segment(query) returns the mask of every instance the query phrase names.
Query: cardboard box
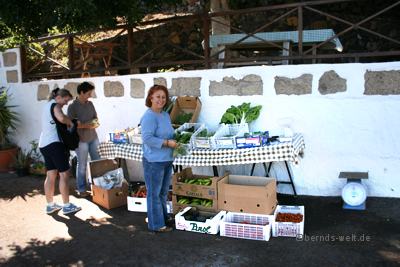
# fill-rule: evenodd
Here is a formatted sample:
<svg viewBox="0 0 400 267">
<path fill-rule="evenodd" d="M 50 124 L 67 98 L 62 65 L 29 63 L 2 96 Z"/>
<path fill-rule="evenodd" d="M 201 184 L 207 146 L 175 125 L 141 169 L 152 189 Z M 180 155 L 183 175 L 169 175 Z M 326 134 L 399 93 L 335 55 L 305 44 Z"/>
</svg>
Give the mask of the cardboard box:
<svg viewBox="0 0 400 267">
<path fill-rule="evenodd" d="M 202 205 L 190 203 L 182 204 L 178 202 L 179 198 L 182 197 L 192 199 L 192 198 L 184 196 L 178 196 L 174 194 L 172 195 L 172 199 L 173 213 L 176 214 L 182 210 L 187 207 L 194 207 L 201 211 L 211 212 L 216 213 L 218 212 L 218 201 L 216 200 L 209 200 L 207 201 L 212 201 L 212 206 L 208 207 Z"/>
<path fill-rule="evenodd" d="M 271 227 L 274 221 L 274 215 L 267 215 L 244 213 L 228 212 L 222 220 L 220 224 L 220 235 L 229 237 L 238 238 L 257 240 L 265 241 L 269 241 L 271 234 Z"/>
<path fill-rule="evenodd" d="M 173 194 L 192 197 L 217 200 L 218 188 L 218 181 L 224 177 L 216 177 L 204 175 L 194 175 L 191 168 L 185 168 L 181 172 L 173 174 L 172 180 L 172 184 Z M 184 183 L 185 179 L 192 179 L 197 180 L 204 178 L 210 178 L 212 183 L 209 185 L 203 185 Z"/>
<path fill-rule="evenodd" d="M 226 213 L 225 211 L 221 211 L 217 214 L 213 213 L 199 211 L 199 215 L 206 217 L 212 216 L 212 218 L 207 219 L 203 222 L 192 220 L 186 220 L 184 216 L 195 208 L 191 207 L 187 207 L 175 215 L 175 223 L 176 229 L 181 230 L 200 233 L 213 234 L 218 234 L 220 227 L 220 223 L 222 219 Z"/>
<path fill-rule="evenodd" d="M 235 212 L 240 212 L 260 214 L 264 214 L 268 215 L 273 213 L 277 204 L 276 185 L 276 179 L 267 177 L 249 176 L 229 175 L 218 181 L 218 209 Z"/>
<path fill-rule="evenodd" d="M 301 237 L 304 233 L 304 227 L 305 213 L 304 206 L 288 206 L 278 205 L 275 211 L 274 216 L 274 222 L 272 226 L 272 235 L 275 237 L 279 236 L 292 237 L 296 237 L 300 236 Z M 303 220 L 299 223 L 287 222 L 276 222 L 276 217 L 279 212 L 284 213 L 300 214 L 303 216 Z"/>
<path fill-rule="evenodd" d="M 177 116 L 183 113 L 193 113 L 192 117 L 189 123 L 193 123 L 197 122 L 200 113 L 201 107 L 202 105 L 200 100 L 198 97 L 182 96 L 181 97 L 177 97 L 177 98 L 173 107 L 170 114 L 172 124 L 178 125 L 182 125 L 181 124 L 177 124 L 176 120 Z"/>
<path fill-rule="evenodd" d="M 93 184 L 93 178 L 102 176 L 107 172 L 118 168 L 118 164 L 115 160 L 103 159 L 94 161 L 88 162 L 87 172 L 89 180 L 92 184 L 92 201 L 97 204 L 105 208 L 110 209 L 126 205 L 127 203 L 128 187 L 128 183 L 125 179 L 123 182 L 122 187 L 109 189 L 111 190 L 104 189 Z"/>
<path fill-rule="evenodd" d="M 127 196 L 127 208 L 129 211 L 140 212 L 147 212 L 147 199 L 145 198 L 140 198 Z M 172 213 L 173 211 L 172 205 L 172 201 L 167 201 L 167 211 L 168 213 Z"/>
</svg>

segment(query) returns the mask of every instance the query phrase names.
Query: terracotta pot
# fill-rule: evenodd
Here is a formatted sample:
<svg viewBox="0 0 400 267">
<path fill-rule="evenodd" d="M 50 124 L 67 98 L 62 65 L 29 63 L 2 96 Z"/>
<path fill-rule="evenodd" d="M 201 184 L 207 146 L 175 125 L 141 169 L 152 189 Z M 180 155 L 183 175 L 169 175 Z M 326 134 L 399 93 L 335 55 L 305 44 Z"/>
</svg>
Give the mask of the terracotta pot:
<svg viewBox="0 0 400 267">
<path fill-rule="evenodd" d="M 13 148 L 2 150 L 0 150 L 0 172 L 8 172 L 10 169 L 17 154 L 18 148 L 19 147 L 15 147 Z"/>
</svg>

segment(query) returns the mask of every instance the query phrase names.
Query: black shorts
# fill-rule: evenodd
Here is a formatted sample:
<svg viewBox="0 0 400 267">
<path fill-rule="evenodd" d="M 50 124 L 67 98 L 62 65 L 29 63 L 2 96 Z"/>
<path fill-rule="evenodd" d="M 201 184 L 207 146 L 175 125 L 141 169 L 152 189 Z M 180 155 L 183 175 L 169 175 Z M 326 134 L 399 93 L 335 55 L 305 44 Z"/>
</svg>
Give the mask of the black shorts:
<svg viewBox="0 0 400 267">
<path fill-rule="evenodd" d="M 57 170 L 60 172 L 64 172 L 69 170 L 70 169 L 69 158 L 69 151 L 67 151 L 64 144 L 60 142 L 54 142 L 42 148 L 40 148 L 40 151 L 44 157 L 45 165 L 48 171 L 51 170 Z"/>
</svg>

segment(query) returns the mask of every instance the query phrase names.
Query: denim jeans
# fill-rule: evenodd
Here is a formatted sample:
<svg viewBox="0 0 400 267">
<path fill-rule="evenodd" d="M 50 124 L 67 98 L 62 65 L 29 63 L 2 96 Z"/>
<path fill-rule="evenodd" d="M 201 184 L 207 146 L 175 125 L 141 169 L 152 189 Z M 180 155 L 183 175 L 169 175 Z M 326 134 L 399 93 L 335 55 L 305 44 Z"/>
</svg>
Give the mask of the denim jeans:
<svg viewBox="0 0 400 267">
<path fill-rule="evenodd" d="M 77 189 L 80 193 L 86 190 L 87 183 L 86 174 L 88 155 L 89 153 L 90 155 L 91 160 L 96 160 L 100 158 L 97 149 L 99 145 L 99 141 L 98 138 L 97 138 L 90 142 L 81 142 L 79 143 L 79 147 L 75 150 L 77 157 L 76 180 Z"/>
<path fill-rule="evenodd" d="M 167 198 L 170 182 L 171 184 L 172 166 L 172 161 L 164 162 L 148 162 L 143 156 L 143 161 L 144 177 L 146 185 L 147 191 L 147 205 L 148 227 L 149 230 L 156 231 L 164 226 L 168 216 L 167 209 Z"/>
</svg>

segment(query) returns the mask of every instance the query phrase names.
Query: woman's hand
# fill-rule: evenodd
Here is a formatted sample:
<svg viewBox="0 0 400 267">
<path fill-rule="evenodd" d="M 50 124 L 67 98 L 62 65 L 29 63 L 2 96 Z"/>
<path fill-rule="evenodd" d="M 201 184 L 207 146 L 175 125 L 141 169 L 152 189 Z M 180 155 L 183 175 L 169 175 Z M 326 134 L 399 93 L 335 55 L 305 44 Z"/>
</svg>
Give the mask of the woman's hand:
<svg viewBox="0 0 400 267">
<path fill-rule="evenodd" d="M 171 148 L 176 148 L 177 146 L 177 142 L 174 140 L 172 140 L 166 139 L 163 143 L 164 146 Z"/>
<path fill-rule="evenodd" d="M 168 147 L 172 148 L 176 148 L 177 146 L 177 142 L 174 140 L 168 140 Z"/>
</svg>

